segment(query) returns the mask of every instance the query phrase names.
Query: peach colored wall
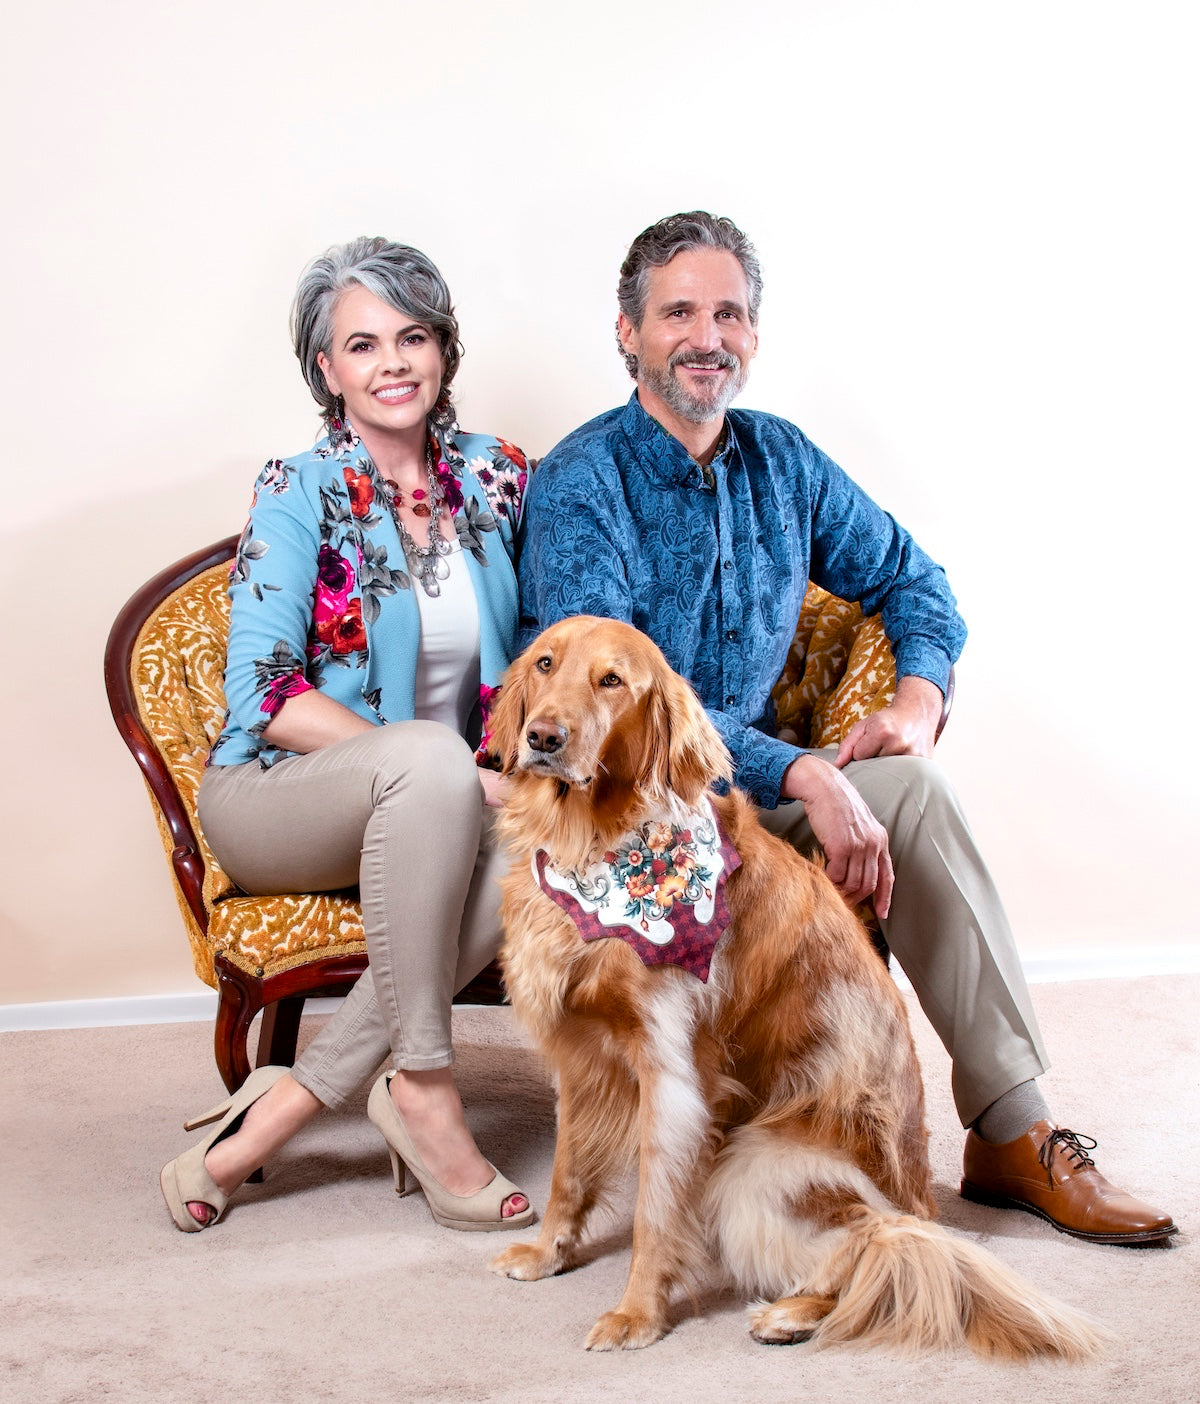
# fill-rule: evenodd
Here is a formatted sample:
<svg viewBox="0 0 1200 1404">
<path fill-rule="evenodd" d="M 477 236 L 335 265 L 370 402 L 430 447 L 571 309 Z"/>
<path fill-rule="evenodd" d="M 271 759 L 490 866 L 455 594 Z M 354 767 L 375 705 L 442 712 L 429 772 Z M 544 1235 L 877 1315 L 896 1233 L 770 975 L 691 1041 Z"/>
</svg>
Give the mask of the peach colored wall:
<svg viewBox="0 0 1200 1404">
<path fill-rule="evenodd" d="M 1197 233 L 1191 196 L 1196 87 L 1167 8 L 1019 2 L 996 10 L 951 3 L 690 3 L 443 0 L 426 6 L 250 0 L 236 6 L 120 0 L 109 7 L 27 8 L 6 29 L 3 373 L 7 470 L 2 519 L 4 628 L 3 1003 L 195 989 L 146 798 L 106 713 L 100 657 L 110 619 L 132 590 L 165 562 L 240 526 L 256 468 L 309 442 L 316 423 L 286 342 L 286 309 L 300 265 L 330 242 L 379 231 L 426 248 L 455 288 L 467 345 L 460 400 L 464 424 L 499 431 L 536 454 L 629 389 L 611 341 L 615 271 L 629 237 L 660 214 L 700 205 L 734 216 L 758 242 L 767 276 L 761 351 L 744 403 L 789 415 L 896 513 L 947 566 L 972 629 L 954 721 L 941 749 L 991 854 L 1025 951 L 1170 945 L 1193 939 L 1196 654 L 1189 619 L 1195 556 Z"/>
</svg>

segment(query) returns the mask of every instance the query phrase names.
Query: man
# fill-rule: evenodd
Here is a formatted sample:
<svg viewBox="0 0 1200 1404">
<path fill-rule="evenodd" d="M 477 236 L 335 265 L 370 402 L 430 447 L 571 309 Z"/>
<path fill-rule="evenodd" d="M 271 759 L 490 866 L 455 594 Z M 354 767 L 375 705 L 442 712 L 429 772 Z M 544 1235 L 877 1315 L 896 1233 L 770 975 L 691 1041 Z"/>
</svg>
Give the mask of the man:
<svg viewBox="0 0 1200 1404">
<path fill-rule="evenodd" d="M 872 898 L 884 934 L 953 1060 L 952 1091 L 967 1135 L 962 1192 L 968 1199 L 1035 1212 L 1066 1233 L 1103 1243 L 1140 1244 L 1164 1240 L 1176 1231 L 1170 1217 L 1111 1186 L 1088 1155 L 1096 1142 L 1055 1126 L 1035 1080 L 1048 1066 L 1011 932 L 953 792 L 930 759 L 948 677 L 966 634 L 941 568 L 793 425 L 773 416 L 727 408 L 743 386 L 757 346 L 761 276 L 754 249 L 730 220 L 694 212 L 666 218 L 637 236 L 621 269 L 617 336 L 637 390 L 627 405 L 587 423 L 555 448 L 532 477 L 525 512 L 520 567 L 524 641 L 565 615 L 588 613 L 625 619 L 647 633 L 697 690 L 734 758 L 736 782 L 757 801 L 763 823 L 801 850 L 824 849 L 829 875 L 850 903 Z M 898 685 L 893 703 L 854 727 L 835 752 L 805 752 L 774 737 L 770 692 L 781 671 L 809 579 L 881 616 L 897 662 Z"/>
</svg>

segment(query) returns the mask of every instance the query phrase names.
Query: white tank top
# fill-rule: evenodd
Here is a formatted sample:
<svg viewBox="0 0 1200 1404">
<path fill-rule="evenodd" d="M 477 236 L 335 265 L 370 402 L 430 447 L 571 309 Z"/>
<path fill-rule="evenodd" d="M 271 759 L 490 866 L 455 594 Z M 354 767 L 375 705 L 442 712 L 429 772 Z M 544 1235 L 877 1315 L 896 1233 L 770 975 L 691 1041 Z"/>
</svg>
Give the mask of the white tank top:
<svg viewBox="0 0 1200 1404">
<path fill-rule="evenodd" d="M 431 598 L 414 578 L 412 586 L 419 609 L 420 631 L 415 690 L 415 717 L 437 721 L 464 735 L 479 701 L 480 671 L 480 629 L 478 609 L 471 577 L 459 543 L 455 542 L 445 559 L 449 567 L 449 576 L 440 582 L 440 595 Z"/>
</svg>

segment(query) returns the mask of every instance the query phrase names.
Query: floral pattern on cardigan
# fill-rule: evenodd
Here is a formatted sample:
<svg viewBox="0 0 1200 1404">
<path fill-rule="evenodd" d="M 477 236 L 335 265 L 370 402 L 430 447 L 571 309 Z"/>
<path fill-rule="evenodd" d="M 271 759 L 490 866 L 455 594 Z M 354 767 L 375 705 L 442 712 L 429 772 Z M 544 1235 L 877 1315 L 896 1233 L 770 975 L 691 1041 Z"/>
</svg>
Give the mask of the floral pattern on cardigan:
<svg viewBox="0 0 1200 1404">
<path fill-rule="evenodd" d="M 289 753 L 262 740 L 262 734 L 287 698 L 318 687 L 361 716 L 380 723 L 413 718 L 420 621 L 403 552 L 380 473 L 348 424 L 334 442 L 324 437 L 308 454 L 268 462 L 256 481 L 251 508 L 230 571 L 231 623 L 226 675 L 227 717 L 211 758 L 213 764 L 237 764 L 256 758 L 266 767 Z M 484 753 L 486 723 L 499 679 L 515 652 L 517 617 L 514 540 L 529 469 L 524 454 L 507 441 L 463 432 L 455 426 L 430 431 L 436 469 L 475 590 L 480 622 L 480 706 L 468 738 Z"/>
</svg>

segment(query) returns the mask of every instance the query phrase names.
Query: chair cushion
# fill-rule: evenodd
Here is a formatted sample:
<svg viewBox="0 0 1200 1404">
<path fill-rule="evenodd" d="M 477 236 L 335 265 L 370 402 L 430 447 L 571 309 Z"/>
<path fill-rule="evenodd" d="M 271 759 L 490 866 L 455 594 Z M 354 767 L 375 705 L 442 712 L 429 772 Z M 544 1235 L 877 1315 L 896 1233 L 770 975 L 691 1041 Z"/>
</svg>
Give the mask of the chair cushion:
<svg viewBox="0 0 1200 1404">
<path fill-rule="evenodd" d="M 250 897 L 240 894 L 217 901 L 210 913 L 209 938 L 212 950 L 221 950 L 246 971 L 256 975 L 273 974 L 315 957 L 366 952 L 360 904 L 353 893 L 291 894 L 267 897 Z"/>
</svg>

